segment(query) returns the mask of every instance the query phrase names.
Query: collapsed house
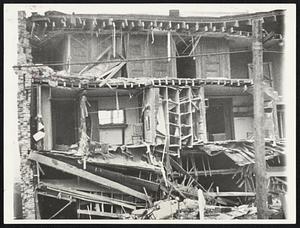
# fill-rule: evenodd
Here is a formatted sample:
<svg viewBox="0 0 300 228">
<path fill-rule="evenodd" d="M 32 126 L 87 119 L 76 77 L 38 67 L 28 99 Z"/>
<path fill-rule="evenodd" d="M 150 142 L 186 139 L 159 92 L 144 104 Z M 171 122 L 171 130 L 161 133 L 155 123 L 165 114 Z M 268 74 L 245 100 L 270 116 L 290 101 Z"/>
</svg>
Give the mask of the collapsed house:
<svg viewBox="0 0 300 228">
<path fill-rule="evenodd" d="M 270 12 L 218 17 L 180 17 L 178 11 L 172 9 L 169 16 L 145 15 L 100 15 L 66 14 L 54 11 L 47 12 L 43 15 L 33 14 L 26 19 L 24 12 L 19 12 L 19 31 L 18 64 L 16 71 L 19 79 L 18 108 L 23 210 L 24 218 L 49 219 L 149 218 L 159 219 L 174 218 L 199 218 L 198 209 L 193 210 L 198 190 L 202 190 L 206 202 L 205 217 L 209 218 L 211 210 L 218 210 L 220 215 L 236 206 L 242 207 L 244 212 L 225 217 L 234 218 L 248 213 L 244 205 L 255 201 L 253 127 L 252 24 L 254 20 L 262 20 L 263 35 L 264 113 L 265 148 L 271 207 L 274 196 L 282 196 L 286 192 L 285 153 L 284 104 L 282 100 L 282 55 L 284 11 L 279 10 Z M 163 207 L 174 208 L 166 211 Z"/>
</svg>

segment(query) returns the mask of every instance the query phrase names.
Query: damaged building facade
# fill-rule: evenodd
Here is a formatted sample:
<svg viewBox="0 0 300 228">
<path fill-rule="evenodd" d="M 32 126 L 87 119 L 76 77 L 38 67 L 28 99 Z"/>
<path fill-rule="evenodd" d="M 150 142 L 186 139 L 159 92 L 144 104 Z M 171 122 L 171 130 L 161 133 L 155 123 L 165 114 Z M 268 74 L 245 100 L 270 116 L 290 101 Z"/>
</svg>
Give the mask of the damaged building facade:
<svg viewBox="0 0 300 228">
<path fill-rule="evenodd" d="M 202 190 L 206 203 L 204 217 L 213 219 L 224 218 L 224 214 L 211 211 L 228 207 L 231 212 L 226 218 L 236 218 L 250 212 L 243 207 L 255 201 L 254 147 L 253 142 L 254 123 L 253 110 L 253 69 L 252 54 L 253 36 L 252 31 L 254 22 L 259 20 L 262 32 L 263 60 L 264 127 L 268 185 L 269 207 L 275 207 L 274 198 L 282 197 L 287 192 L 285 169 L 285 151 L 284 105 L 282 95 L 282 61 L 284 12 L 280 10 L 270 12 L 218 17 L 180 17 L 178 10 L 170 10 L 169 16 L 146 15 L 73 14 L 49 11 L 42 15 L 35 13 L 26 18 L 25 12 L 19 12 L 18 66 L 15 70 L 18 76 L 18 108 L 19 144 L 21 160 L 21 184 L 23 217 L 31 219 L 132 219 L 136 218 L 161 219 L 199 219 L 198 209 L 193 211 L 191 206 L 198 200 L 198 189 Z M 239 206 L 240 211 L 233 211 L 233 206 Z M 280 211 L 284 206 L 284 200 L 281 201 Z M 164 210 L 165 206 L 173 210 Z"/>
</svg>

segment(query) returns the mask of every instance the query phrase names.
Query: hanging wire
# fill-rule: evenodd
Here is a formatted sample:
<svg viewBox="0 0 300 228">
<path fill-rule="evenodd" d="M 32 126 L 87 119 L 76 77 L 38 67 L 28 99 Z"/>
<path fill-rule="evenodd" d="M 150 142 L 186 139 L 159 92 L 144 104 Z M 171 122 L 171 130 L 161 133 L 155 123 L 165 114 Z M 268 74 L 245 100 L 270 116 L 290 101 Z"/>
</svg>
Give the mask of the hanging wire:
<svg viewBox="0 0 300 228">
<path fill-rule="evenodd" d="M 135 62 L 148 61 L 152 61 L 168 59 L 177 59 L 194 57 L 209 56 L 214 55 L 235 54 L 241 53 L 252 52 L 252 50 L 250 49 L 243 49 L 245 50 L 240 50 L 225 52 L 205 53 L 193 55 L 169 56 L 171 57 L 166 56 L 162 57 L 143 58 L 133 59 L 128 59 L 120 60 L 120 59 L 101 61 L 80 62 L 74 63 L 68 63 L 64 62 L 58 63 L 33 64 L 25 65 L 16 65 L 12 67 L 14 68 L 28 68 L 42 66 L 60 66 L 81 65 L 95 64 L 106 63 L 127 62 Z M 268 53 L 268 52 L 272 53 L 276 53 L 283 54 L 283 52 L 277 51 L 270 51 L 264 50 L 264 52 Z"/>
</svg>

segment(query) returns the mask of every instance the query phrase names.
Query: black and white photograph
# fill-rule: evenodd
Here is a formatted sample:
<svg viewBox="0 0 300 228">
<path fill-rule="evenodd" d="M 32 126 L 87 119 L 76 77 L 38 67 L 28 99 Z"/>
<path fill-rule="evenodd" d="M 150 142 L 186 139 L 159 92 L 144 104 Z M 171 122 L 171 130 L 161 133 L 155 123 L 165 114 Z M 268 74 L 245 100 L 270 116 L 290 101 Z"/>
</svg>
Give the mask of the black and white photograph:
<svg viewBox="0 0 300 228">
<path fill-rule="evenodd" d="M 12 223 L 215 223 L 296 223 L 296 215 L 296 4 L 150 4 L 4 4 L 4 165 L 4 223 Z"/>
</svg>

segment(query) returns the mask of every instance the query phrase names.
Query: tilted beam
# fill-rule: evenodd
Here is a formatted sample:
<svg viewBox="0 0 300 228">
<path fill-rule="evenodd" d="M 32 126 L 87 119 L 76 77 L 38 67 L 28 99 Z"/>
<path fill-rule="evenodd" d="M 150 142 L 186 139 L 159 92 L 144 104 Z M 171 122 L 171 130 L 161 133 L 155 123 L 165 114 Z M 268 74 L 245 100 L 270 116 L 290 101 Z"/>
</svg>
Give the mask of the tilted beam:
<svg viewBox="0 0 300 228">
<path fill-rule="evenodd" d="M 29 160 L 33 160 L 45 165 L 70 174 L 78 176 L 106 187 L 118 190 L 124 193 L 144 200 L 149 201 L 149 197 L 144 194 L 132 189 L 113 181 L 107 179 L 96 175 L 63 162 L 34 152 L 32 152 L 29 156 Z"/>
</svg>

